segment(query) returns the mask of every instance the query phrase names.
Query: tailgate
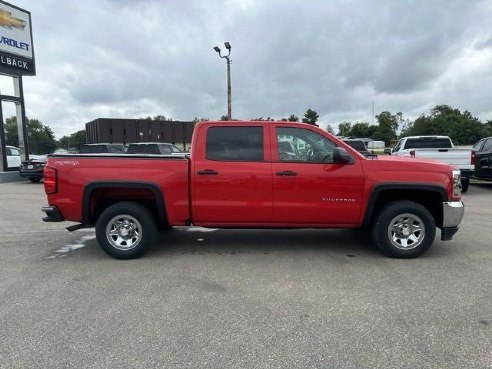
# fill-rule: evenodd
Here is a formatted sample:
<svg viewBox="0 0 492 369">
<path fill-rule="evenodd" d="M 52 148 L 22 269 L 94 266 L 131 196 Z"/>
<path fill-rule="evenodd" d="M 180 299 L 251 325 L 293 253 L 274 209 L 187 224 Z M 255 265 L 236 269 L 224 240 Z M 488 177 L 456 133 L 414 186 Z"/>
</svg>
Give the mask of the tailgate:
<svg viewBox="0 0 492 369">
<path fill-rule="evenodd" d="M 471 149 L 459 149 L 453 148 L 451 149 L 445 148 L 441 149 L 417 149 L 413 150 L 415 153 L 415 157 L 420 158 L 432 159 L 441 162 L 454 166 L 460 169 L 471 169 Z"/>
</svg>

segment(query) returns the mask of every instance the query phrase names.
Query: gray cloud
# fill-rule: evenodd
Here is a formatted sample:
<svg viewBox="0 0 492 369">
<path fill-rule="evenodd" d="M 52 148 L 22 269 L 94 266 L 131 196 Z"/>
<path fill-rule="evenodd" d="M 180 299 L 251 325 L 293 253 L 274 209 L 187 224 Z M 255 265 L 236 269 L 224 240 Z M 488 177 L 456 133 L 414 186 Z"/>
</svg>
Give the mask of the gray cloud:
<svg viewBox="0 0 492 369">
<path fill-rule="evenodd" d="M 261 116 L 282 117 L 292 113 L 300 115 L 308 108 L 316 109 L 325 123 L 334 125 L 345 120 L 371 120 L 371 101 L 375 100 L 376 110 L 402 111 L 407 117 L 416 117 L 437 103 L 448 103 L 486 119 L 492 119 L 490 79 L 492 68 L 492 5 L 486 1 L 377 1 L 270 1 L 240 0 L 204 2 L 200 1 L 36 1 L 19 0 L 17 5 L 31 10 L 38 76 L 25 78 L 27 113 L 47 123 L 60 136 L 83 128 L 83 123 L 99 117 L 134 117 L 163 114 L 179 119 L 192 119 L 196 116 L 217 119 L 226 112 L 225 64 L 211 48 L 229 40 L 232 45 L 233 116 L 247 119 Z"/>
</svg>

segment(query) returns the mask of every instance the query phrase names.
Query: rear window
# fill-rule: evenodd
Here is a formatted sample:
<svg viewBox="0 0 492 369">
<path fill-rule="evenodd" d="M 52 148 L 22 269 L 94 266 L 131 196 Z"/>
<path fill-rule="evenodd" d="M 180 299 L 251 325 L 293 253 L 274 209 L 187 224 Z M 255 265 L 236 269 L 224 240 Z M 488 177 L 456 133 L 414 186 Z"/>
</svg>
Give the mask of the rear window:
<svg viewBox="0 0 492 369">
<path fill-rule="evenodd" d="M 428 137 L 430 138 L 413 138 L 406 141 L 404 149 L 409 149 L 430 148 L 453 148 L 450 139 L 446 138 Z"/>
<path fill-rule="evenodd" d="M 207 130 L 206 145 L 206 158 L 210 160 L 225 161 L 263 161 L 263 127 L 212 127 Z"/>
</svg>

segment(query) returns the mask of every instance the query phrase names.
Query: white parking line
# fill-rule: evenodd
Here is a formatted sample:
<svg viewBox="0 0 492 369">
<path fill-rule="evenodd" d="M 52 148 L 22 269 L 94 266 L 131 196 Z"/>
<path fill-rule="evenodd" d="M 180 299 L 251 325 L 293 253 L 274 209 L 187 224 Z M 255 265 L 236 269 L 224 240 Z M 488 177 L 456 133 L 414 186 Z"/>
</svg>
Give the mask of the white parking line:
<svg viewBox="0 0 492 369">
<path fill-rule="evenodd" d="M 46 258 L 48 259 L 53 259 L 66 256 L 68 253 L 74 250 L 80 249 L 88 245 L 84 244 L 88 241 L 96 238 L 96 234 L 89 234 L 91 235 L 86 235 L 81 237 L 76 243 L 72 244 L 68 244 L 62 247 L 56 251 L 51 255 Z"/>
</svg>

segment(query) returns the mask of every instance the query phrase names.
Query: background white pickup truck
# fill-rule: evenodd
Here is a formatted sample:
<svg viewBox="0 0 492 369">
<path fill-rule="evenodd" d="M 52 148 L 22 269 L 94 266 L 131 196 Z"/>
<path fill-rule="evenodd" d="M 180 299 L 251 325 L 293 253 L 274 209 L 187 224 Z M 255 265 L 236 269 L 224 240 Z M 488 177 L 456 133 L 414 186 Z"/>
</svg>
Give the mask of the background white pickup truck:
<svg viewBox="0 0 492 369">
<path fill-rule="evenodd" d="M 469 178 L 473 175 L 474 167 L 475 152 L 471 149 L 454 148 L 452 140 L 447 136 L 410 136 L 400 139 L 390 154 L 397 156 L 404 156 L 420 158 L 432 159 L 437 161 L 446 163 L 455 167 L 461 171 L 462 192 L 467 192 L 469 185 Z"/>
</svg>

